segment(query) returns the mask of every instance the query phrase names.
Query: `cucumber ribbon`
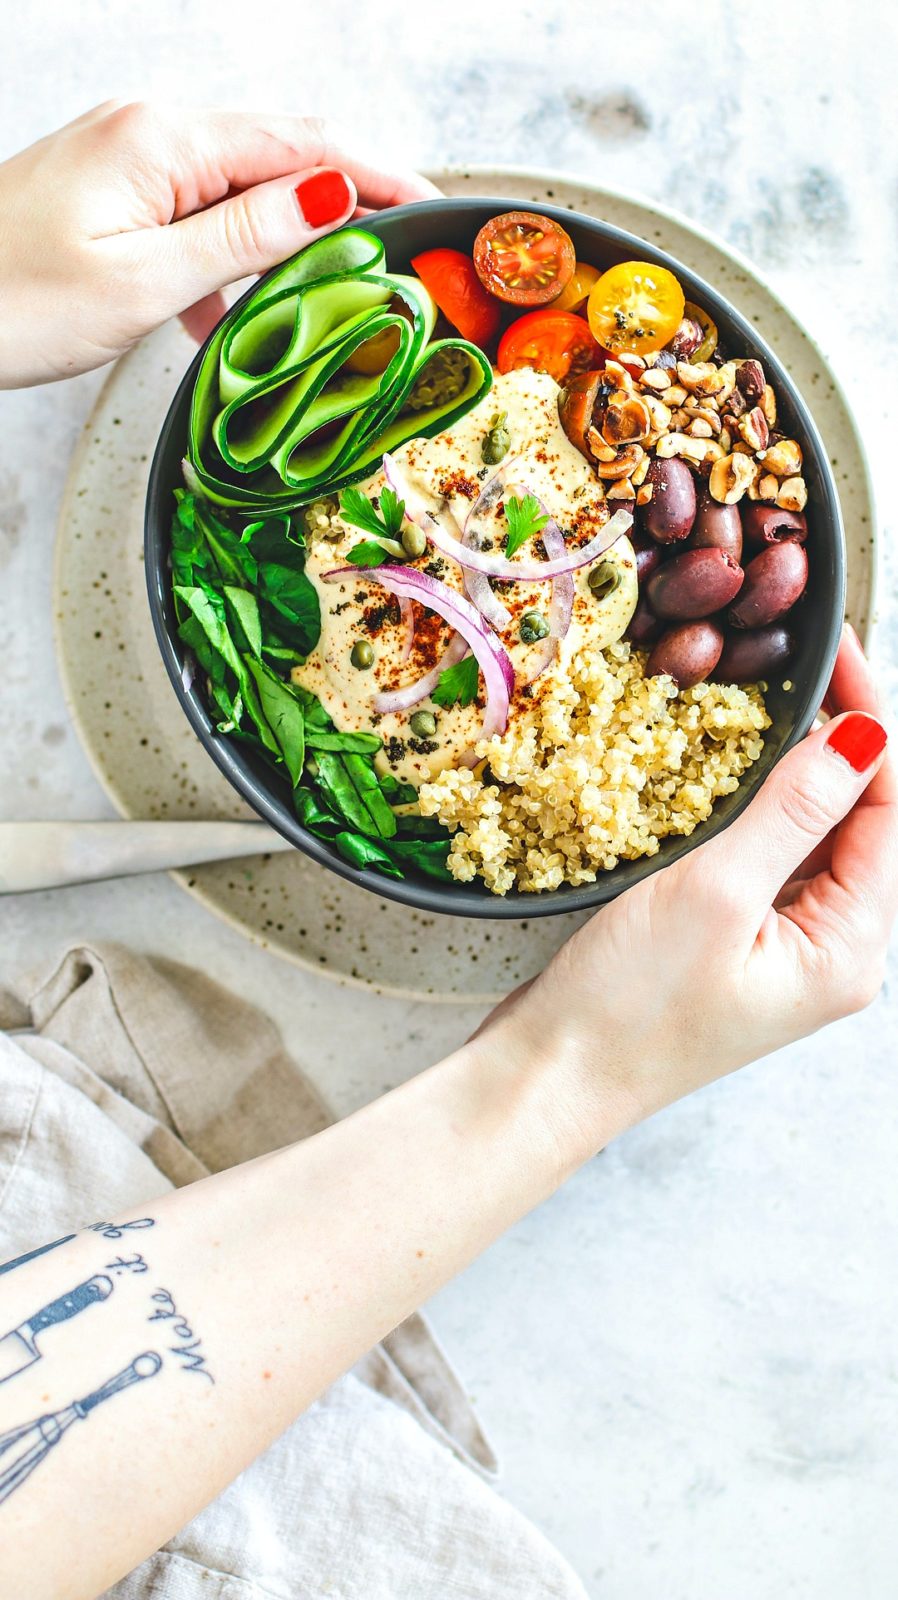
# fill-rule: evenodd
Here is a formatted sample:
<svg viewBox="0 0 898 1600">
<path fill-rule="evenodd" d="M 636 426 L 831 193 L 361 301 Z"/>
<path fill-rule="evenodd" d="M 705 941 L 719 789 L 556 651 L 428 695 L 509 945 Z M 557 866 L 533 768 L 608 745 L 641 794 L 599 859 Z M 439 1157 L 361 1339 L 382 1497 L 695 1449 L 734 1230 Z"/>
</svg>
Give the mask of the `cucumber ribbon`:
<svg viewBox="0 0 898 1600">
<path fill-rule="evenodd" d="M 192 399 L 185 477 L 190 487 L 214 502 L 252 514 L 292 508 L 361 480 L 375 471 L 383 456 L 413 437 L 428 437 L 446 428 L 477 404 L 493 383 L 488 357 L 474 345 L 457 337 L 429 341 L 437 316 L 435 304 L 418 279 L 387 272 L 383 244 L 364 229 L 348 228 L 313 243 L 263 280 L 248 300 L 221 323 L 204 354 Z M 467 366 L 461 389 L 448 400 L 426 401 L 426 370 L 442 351 L 461 351 Z M 389 328 L 398 331 L 399 345 L 382 374 L 367 375 L 349 370 L 345 362 L 360 345 Z M 420 379 L 413 409 L 406 402 Z"/>
</svg>

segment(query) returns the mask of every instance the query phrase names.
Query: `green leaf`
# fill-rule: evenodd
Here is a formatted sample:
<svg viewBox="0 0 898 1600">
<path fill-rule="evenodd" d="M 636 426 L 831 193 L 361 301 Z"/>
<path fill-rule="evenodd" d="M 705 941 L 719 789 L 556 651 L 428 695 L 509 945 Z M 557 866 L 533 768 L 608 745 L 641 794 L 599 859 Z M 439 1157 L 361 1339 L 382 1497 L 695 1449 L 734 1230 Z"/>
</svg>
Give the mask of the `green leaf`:
<svg viewBox="0 0 898 1600">
<path fill-rule="evenodd" d="M 404 874 L 400 866 L 392 861 L 390 855 L 378 844 L 371 839 L 358 833 L 343 831 L 337 833 L 334 841 L 339 854 L 352 865 L 362 870 L 372 869 L 397 879 L 403 878 Z"/>
<path fill-rule="evenodd" d="M 306 656 L 314 649 L 320 637 L 321 625 L 318 595 L 312 583 L 301 569 L 265 561 L 258 567 L 258 591 L 261 602 L 275 613 L 279 619 L 279 631 L 284 637 L 284 642 L 293 645 Z"/>
<path fill-rule="evenodd" d="M 307 727 L 306 736 L 306 744 L 310 750 L 343 751 L 360 754 L 373 754 L 382 747 L 382 740 L 376 735 L 362 731 L 356 732 L 343 732 L 320 730 L 313 727 Z"/>
<path fill-rule="evenodd" d="M 457 704 L 467 706 L 476 698 L 479 680 L 479 666 L 475 656 L 469 655 L 453 666 L 442 671 L 431 697 L 436 704 L 447 708 Z"/>
<path fill-rule="evenodd" d="M 384 488 L 379 495 L 379 511 L 374 505 L 371 499 L 356 487 L 342 490 L 340 497 L 340 515 L 345 522 L 377 537 L 396 539 L 401 529 L 405 513 L 405 505 L 390 488 Z"/>
<path fill-rule="evenodd" d="M 348 553 L 346 559 L 350 564 L 361 567 L 374 568 L 386 562 L 390 559 L 388 552 L 377 540 L 367 540 L 355 545 Z"/>
<path fill-rule="evenodd" d="M 290 565 L 296 552 L 304 549 L 304 539 L 292 530 L 290 516 L 285 514 L 278 514 L 246 525 L 241 535 L 241 543 L 248 543 L 253 555 L 258 562 L 273 561 Z"/>
<path fill-rule="evenodd" d="M 348 822 L 355 831 L 376 835 L 378 831 L 346 768 L 341 754 L 318 750 L 316 757 L 318 768 L 318 782 L 327 802 L 337 814 Z"/>
<path fill-rule="evenodd" d="M 330 837 L 342 828 L 341 820 L 323 802 L 315 786 L 305 784 L 294 790 L 294 807 L 299 821 L 311 832 L 319 836 Z"/>
<path fill-rule="evenodd" d="M 252 658 L 247 658 L 247 665 L 255 680 L 263 713 L 274 736 L 294 786 L 298 785 L 302 778 L 305 755 L 304 719 L 302 707 L 286 684 L 261 663 Z"/>
<path fill-rule="evenodd" d="M 521 498 L 511 497 L 505 503 L 505 513 L 509 528 L 505 551 L 505 555 L 509 558 L 526 542 L 544 527 L 549 520 L 548 515 L 542 511 L 536 497 L 530 493 Z"/>
<path fill-rule="evenodd" d="M 401 782 L 389 769 L 378 774 L 378 780 L 381 790 L 392 806 L 400 806 L 415 803 L 418 797 L 417 789 L 413 785 Z"/>
<path fill-rule="evenodd" d="M 447 859 L 451 843 L 449 836 L 437 840 L 401 839 L 390 840 L 384 847 L 394 862 L 410 865 L 425 875 L 447 882 L 454 881 L 447 865 Z"/>
<path fill-rule="evenodd" d="M 228 607 L 237 624 L 246 646 L 255 656 L 260 657 L 262 650 L 262 633 L 258 602 L 254 594 L 249 590 L 225 584 L 224 593 Z"/>
<path fill-rule="evenodd" d="M 357 754 L 346 752 L 343 757 L 346 768 L 359 795 L 366 807 L 378 834 L 384 838 L 391 838 L 397 831 L 396 817 L 383 795 L 372 762 Z"/>
</svg>

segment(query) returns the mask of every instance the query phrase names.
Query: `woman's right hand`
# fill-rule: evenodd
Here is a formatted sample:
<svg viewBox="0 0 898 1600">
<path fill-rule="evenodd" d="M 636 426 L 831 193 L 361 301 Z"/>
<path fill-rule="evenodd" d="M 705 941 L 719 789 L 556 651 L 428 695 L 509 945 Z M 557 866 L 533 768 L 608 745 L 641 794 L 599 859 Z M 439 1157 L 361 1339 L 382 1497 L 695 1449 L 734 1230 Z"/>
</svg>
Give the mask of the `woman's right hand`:
<svg viewBox="0 0 898 1600">
<path fill-rule="evenodd" d="M 780 760 L 752 803 L 725 832 L 620 897 L 601 911 L 564 946 L 543 973 L 494 1012 L 479 1032 L 499 1048 L 567 1060 L 570 1104 L 558 1106 L 565 1143 L 579 1137 L 594 1149 L 614 1132 L 698 1087 L 872 1002 L 882 983 L 889 937 L 898 909 L 898 778 L 887 747 L 872 676 L 856 636 L 846 628 L 826 702 L 833 718 Z M 590 1151 L 581 1147 L 566 1153 L 575 1162 Z"/>
</svg>

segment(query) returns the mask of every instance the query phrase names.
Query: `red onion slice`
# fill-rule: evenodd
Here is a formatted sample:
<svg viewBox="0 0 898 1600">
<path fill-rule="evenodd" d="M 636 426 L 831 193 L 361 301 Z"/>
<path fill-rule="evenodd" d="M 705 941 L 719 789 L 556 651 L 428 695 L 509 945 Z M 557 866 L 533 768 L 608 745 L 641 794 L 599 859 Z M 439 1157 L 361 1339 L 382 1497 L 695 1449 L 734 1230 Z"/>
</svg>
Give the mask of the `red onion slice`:
<svg viewBox="0 0 898 1600">
<path fill-rule="evenodd" d="M 413 683 L 394 691 L 387 691 L 376 694 L 372 701 L 372 708 L 378 714 L 401 713 L 411 708 L 433 692 L 443 671 L 459 662 L 468 652 L 468 645 L 459 634 L 455 632 L 437 664 L 427 673 Z M 402 602 L 410 606 L 412 602 L 406 601 Z"/>
<path fill-rule="evenodd" d="M 486 573 L 463 568 L 463 579 L 466 592 L 479 611 L 496 631 L 502 631 L 510 625 L 512 614 L 492 590 Z M 462 542 L 466 547 L 473 548 L 475 531 L 474 524 L 478 517 L 493 509 L 504 490 L 512 467 L 518 461 L 516 456 L 505 461 L 484 484 L 476 500 L 467 512 L 461 530 Z"/>
<path fill-rule="evenodd" d="M 415 627 L 414 608 L 412 602 L 406 599 L 398 600 L 401 618 L 406 630 L 406 634 L 401 659 L 403 665 L 410 657 L 413 649 L 415 636 Z"/>
<path fill-rule="evenodd" d="M 427 573 L 411 567 L 401 567 L 387 564 L 377 568 L 361 569 L 350 567 L 336 568 L 322 575 L 326 581 L 335 581 L 350 575 L 355 579 L 362 577 L 381 584 L 398 598 L 417 599 L 448 621 L 471 649 L 483 674 L 486 693 L 486 708 L 478 739 L 487 739 L 507 728 L 510 701 L 515 685 L 514 669 L 509 656 L 470 601 Z"/>
<path fill-rule="evenodd" d="M 592 539 L 579 548 L 566 549 L 565 556 L 542 562 L 524 559 L 509 560 L 502 556 L 494 556 L 469 548 L 446 532 L 429 510 L 423 497 L 416 489 L 394 458 L 385 453 L 383 460 L 385 476 L 391 488 L 405 503 L 405 513 L 427 536 L 436 548 L 465 568 L 510 581 L 541 582 L 571 572 L 591 563 L 631 528 L 633 519 L 630 513 L 622 509 L 617 511 Z"/>
</svg>

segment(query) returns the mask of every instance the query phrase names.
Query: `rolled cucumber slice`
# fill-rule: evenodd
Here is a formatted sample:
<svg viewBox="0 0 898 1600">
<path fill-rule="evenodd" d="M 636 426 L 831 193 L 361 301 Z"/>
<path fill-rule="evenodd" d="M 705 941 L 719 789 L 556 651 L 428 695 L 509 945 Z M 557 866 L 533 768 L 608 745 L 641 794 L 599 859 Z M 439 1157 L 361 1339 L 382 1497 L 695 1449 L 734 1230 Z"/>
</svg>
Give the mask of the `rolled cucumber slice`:
<svg viewBox="0 0 898 1600">
<path fill-rule="evenodd" d="M 385 271 L 383 244 L 362 229 L 350 228 L 320 240 L 283 265 L 216 332 L 204 356 L 192 398 L 185 473 L 191 486 L 212 501 L 251 514 L 290 509 L 368 477 L 383 454 L 413 437 L 429 436 L 447 427 L 478 403 L 492 385 L 492 369 L 483 351 L 459 337 L 430 342 L 436 318 L 435 305 L 419 280 Z M 447 399 L 408 406 L 409 396 L 426 389 L 427 368 L 446 351 L 460 352 L 460 384 Z M 390 327 L 398 332 L 398 349 L 382 374 L 356 374 L 345 366 L 354 349 Z M 398 297 L 406 311 L 393 308 Z"/>
</svg>

